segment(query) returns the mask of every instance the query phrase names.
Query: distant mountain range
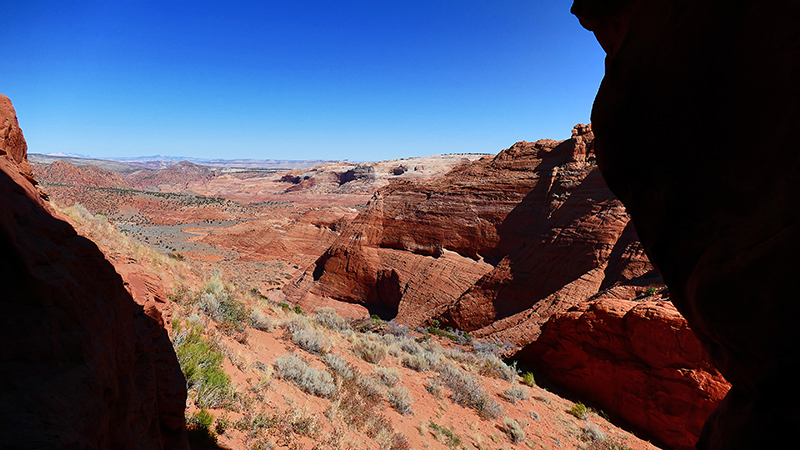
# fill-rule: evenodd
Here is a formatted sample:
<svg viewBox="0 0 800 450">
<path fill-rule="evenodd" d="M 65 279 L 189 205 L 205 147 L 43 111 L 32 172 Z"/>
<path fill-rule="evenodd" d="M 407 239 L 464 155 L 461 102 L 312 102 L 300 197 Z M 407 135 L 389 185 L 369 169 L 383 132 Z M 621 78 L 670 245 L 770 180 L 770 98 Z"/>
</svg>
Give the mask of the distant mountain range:
<svg viewBox="0 0 800 450">
<path fill-rule="evenodd" d="M 181 161 L 188 161 L 199 165 L 224 168 L 261 169 L 303 169 L 330 162 L 336 162 L 331 160 L 277 160 L 269 159 L 265 160 L 253 159 L 209 159 L 180 156 L 169 156 L 161 155 L 134 157 L 116 157 L 94 158 L 86 155 L 58 152 L 60 153 L 40 154 L 30 153 L 29 157 L 31 161 L 46 164 L 58 159 L 64 159 L 78 166 L 89 165 L 97 165 L 103 167 L 114 162 L 132 167 L 117 166 L 113 169 L 107 168 L 118 172 L 131 172 L 141 168 L 156 169 L 162 169 L 173 165 Z"/>
</svg>

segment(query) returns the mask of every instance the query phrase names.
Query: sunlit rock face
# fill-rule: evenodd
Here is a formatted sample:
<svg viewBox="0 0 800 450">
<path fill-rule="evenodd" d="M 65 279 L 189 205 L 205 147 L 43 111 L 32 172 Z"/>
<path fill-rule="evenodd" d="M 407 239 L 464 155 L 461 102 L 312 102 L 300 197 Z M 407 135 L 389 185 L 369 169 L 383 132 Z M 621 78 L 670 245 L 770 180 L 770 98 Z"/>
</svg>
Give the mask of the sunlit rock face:
<svg viewBox="0 0 800 450">
<path fill-rule="evenodd" d="M 707 349 L 713 362 L 734 386 L 706 426 L 698 448 L 776 448 L 795 439 L 792 434 L 800 415 L 795 406 L 800 395 L 794 374 L 800 357 L 800 343 L 795 324 L 800 304 L 794 281 L 800 271 L 800 158 L 794 125 L 800 122 L 800 30 L 796 25 L 800 7 L 796 2 L 646 1 L 582 1 L 575 1 L 572 10 L 587 29 L 592 30 L 607 53 L 606 74 L 595 101 L 592 116 L 597 161 L 609 186 L 627 207 L 645 250 L 666 281 L 673 301 Z"/>
<path fill-rule="evenodd" d="M 78 235 L 70 225 L 56 217 L 36 186 L 26 156 L 27 148 L 9 98 L 0 95 L 0 267 L 1 304 L 0 327 L 3 345 L 0 351 L 0 441 L 3 448 L 187 449 L 184 416 L 186 393 L 185 381 L 166 332 L 159 323 L 160 315 L 155 307 L 145 311 L 126 290 L 122 280 L 94 243 Z"/>
</svg>

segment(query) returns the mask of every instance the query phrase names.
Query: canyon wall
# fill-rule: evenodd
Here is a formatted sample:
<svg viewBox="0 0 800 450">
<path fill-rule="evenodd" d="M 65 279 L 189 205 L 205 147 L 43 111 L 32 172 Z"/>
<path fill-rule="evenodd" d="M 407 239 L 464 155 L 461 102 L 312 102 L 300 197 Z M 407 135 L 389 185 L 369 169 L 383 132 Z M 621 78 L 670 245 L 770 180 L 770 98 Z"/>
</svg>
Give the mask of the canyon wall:
<svg viewBox="0 0 800 450">
<path fill-rule="evenodd" d="M 434 319 L 491 341 L 510 342 L 522 350 L 515 356 L 586 399 L 646 431 L 668 445 L 687 449 L 698 437 L 703 423 L 727 391 L 728 384 L 708 362 L 704 350 L 688 329 L 687 323 L 661 295 L 646 295 L 664 283 L 646 257 L 625 208 L 607 188 L 594 161 L 594 138 L 590 126 L 578 125 L 571 139 L 561 141 L 520 142 L 499 154 L 459 166 L 441 178 L 428 181 L 396 181 L 376 193 L 363 211 L 345 228 L 333 244 L 297 281 L 283 289 L 288 299 L 310 309 L 318 305 L 348 305 L 362 314 L 373 313 L 414 326 L 430 324 Z M 596 330 L 598 340 L 588 345 L 585 329 Z M 630 387 L 648 379 L 650 390 Z M 597 310 L 612 310 L 598 319 Z M 639 339 L 652 340 L 650 344 L 637 343 Z"/>
<path fill-rule="evenodd" d="M 709 352 L 711 360 L 734 386 L 705 427 L 698 449 L 778 448 L 796 440 L 793 432 L 800 416 L 796 405 L 800 394 L 794 373 L 800 359 L 800 339 L 794 328 L 800 305 L 793 281 L 800 270 L 800 183 L 800 158 L 794 125 L 800 120 L 800 30 L 795 23 L 800 11 L 798 2 L 646 1 L 575 1 L 572 9 L 585 27 L 594 32 L 606 53 L 606 72 L 592 111 L 599 165 L 611 189 L 627 207 L 647 253 L 664 277 L 674 303 Z"/>
<path fill-rule="evenodd" d="M 157 309 L 151 308 L 146 312 L 125 289 L 122 280 L 94 243 L 80 236 L 42 200 L 43 194 L 36 186 L 26 156 L 27 148 L 11 102 L 0 94 L 0 244 L 3 256 L 0 269 L 1 296 L 0 335 L 3 345 L 0 355 L 0 424 L 0 440 L 6 448 L 97 448 L 188 449 L 184 425 L 185 381 Z"/>
</svg>

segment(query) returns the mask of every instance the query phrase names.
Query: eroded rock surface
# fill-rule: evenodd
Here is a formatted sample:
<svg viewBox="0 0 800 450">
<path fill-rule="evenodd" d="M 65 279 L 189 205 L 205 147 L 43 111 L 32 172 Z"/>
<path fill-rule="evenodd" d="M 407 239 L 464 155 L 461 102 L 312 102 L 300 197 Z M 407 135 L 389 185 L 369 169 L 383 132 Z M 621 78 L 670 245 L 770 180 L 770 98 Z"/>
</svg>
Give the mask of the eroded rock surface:
<svg viewBox="0 0 800 450">
<path fill-rule="evenodd" d="M 577 305 L 566 312 L 555 314 L 544 327 L 538 340 L 518 354 L 519 358 L 540 361 L 539 369 L 550 378 L 579 395 L 583 400 L 594 402 L 673 448 L 692 448 L 700 434 L 704 423 L 728 391 L 730 385 L 709 362 L 708 356 L 682 316 L 669 301 L 639 301 L 623 300 L 608 295 L 593 301 Z"/>
<path fill-rule="evenodd" d="M 125 289 L 121 278 L 92 242 L 78 235 L 70 225 L 56 217 L 34 185 L 26 158 L 26 145 L 10 101 L 0 95 L 0 245 L 3 257 L 0 263 L 1 304 L 0 333 L 3 344 L 0 354 L 0 440 L 5 448 L 165 448 L 169 449 L 188 448 L 184 427 L 185 381 L 165 330 L 134 301 Z"/>
<path fill-rule="evenodd" d="M 538 334 L 539 327 L 556 311 L 564 310 L 617 283 L 632 283 L 642 290 L 651 283 L 659 283 L 629 227 L 627 213 L 603 183 L 594 163 L 592 131 L 582 124 L 574 129 L 574 137 L 565 141 L 542 140 L 534 143 L 521 142 L 495 156 L 465 163 L 440 178 L 428 181 L 396 181 L 377 192 L 367 206 L 297 283 L 285 290 L 290 299 L 302 302 L 321 297 L 361 305 L 370 311 L 414 325 L 424 324 L 435 318 L 481 336 L 508 340 L 521 345 L 531 342 Z"/>
<path fill-rule="evenodd" d="M 796 406 L 800 393 L 794 374 L 800 360 L 800 338 L 795 330 L 800 304 L 794 282 L 800 269 L 800 183 L 800 160 L 794 124 L 800 122 L 800 30 L 795 23 L 800 14 L 800 4 L 795 2 L 647 1 L 606 1 L 578 0 L 572 9 L 585 27 L 593 31 L 607 53 L 606 74 L 594 104 L 592 116 L 598 162 L 611 189 L 625 203 L 648 255 L 663 275 L 674 303 L 707 349 L 712 361 L 734 386 L 706 426 L 697 448 L 776 448 L 795 440 L 794 431 L 800 415 Z"/>
</svg>

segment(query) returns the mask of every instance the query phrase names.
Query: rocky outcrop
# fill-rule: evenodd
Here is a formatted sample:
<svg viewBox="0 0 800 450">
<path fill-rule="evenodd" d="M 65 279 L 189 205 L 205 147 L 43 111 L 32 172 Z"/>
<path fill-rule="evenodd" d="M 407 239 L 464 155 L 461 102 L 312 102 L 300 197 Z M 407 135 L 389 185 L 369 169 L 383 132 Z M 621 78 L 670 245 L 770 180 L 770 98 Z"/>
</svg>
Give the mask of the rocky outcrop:
<svg viewBox="0 0 800 450">
<path fill-rule="evenodd" d="M 616 299 L 612 294 L 596 300 L 577 305 L 566 312 L 556 314 L 546 323 L 538 340 L 520 352 L 517 357 L 540 362 L 537 366 L 547 377 L 576 393 L 582 399 L 593 402 L 673 448 L 693 448 L 706 420 L 731 387 L 709 362 L 707 354 L 689 328 L 686 321 L 669 301 L 646 299 L 635 301 Z"/>
<path fill-rule="evenodd" d="M 0 424 L 0 440 L 5 448 L 188 448 L 184 426 L 186 387 L 174 352 L 164 329 L 131 298 L 120 277 L 92 242 L 79 236 L 67 223 L 53 216 L 54 212 L 41 198 L 31 179 L 24 140 L 9 99 L 0 95 L 0 203 L 0 244 L 3 256 L 0 269 L 1 296 L 0 335 L 3 345 L 0 355 Z"/>
<path fill-rule="evenodd" d="M 586 28 L 591 29 L 607 53 L 605 76 L 595 101 L 592 116 L 599 165 L 612 191 L 623 201 L 632 217 L 645 249 L 669 286 L 671 298 L 705 346 L 714 364 L 734 387 L 708 422 L 697 448 L 778 448 L 796 440 L 793 432 L 800 415 L 796 406 L 800 393 L 794 374 L 800 360 L 800 339 L 795 329 L 800 306 L 794 282 L 800 269 L 800 207 L 800 158 L 794 125 L 800 121 L 800 31 L 795 20 L 800 14 L 800 4 L 795 2 L 643 1 L 614 1 L 577 0 L 572 9 Z"/>
<path fill-rule="evenodd" d="M 114 188 L 119 189 L 130 188 L 131 184 L 116 173 L 111 171 L 105 170 L 96 166 L 77 166 L 65 160 L 57 160 L 49 164 L 32 164 L 36 179 L 44 183 L 71 185 L 100 188 Z"/>
<path fill-rule="evenodd" d="M 326 298 L 363 305 L 367 310 L 414 325 L 424 324 L 434 318 L 481 336 L 508 340 L 521 345 L 534 341 L 540 327 L 550 316 L 592 296 L 616 283 L 632 283 L 642 289 L 660 280 L 645 278 L 653 272 L 637 245 L 624 208 L 605 187 L 593 161 L 593 138 L 590 127 L 581 125 L 574 130 L 574 138 L 564 141 L 543 140 L 533 143 L 521 142 L 495 156 L 458 166 L 441 178 L 428 181 L 398 180 L 377 192 L 369 204 L 296 284 L 285 290 L 290 299 L 302 302 L 311 298 Z"/>
</svg>

